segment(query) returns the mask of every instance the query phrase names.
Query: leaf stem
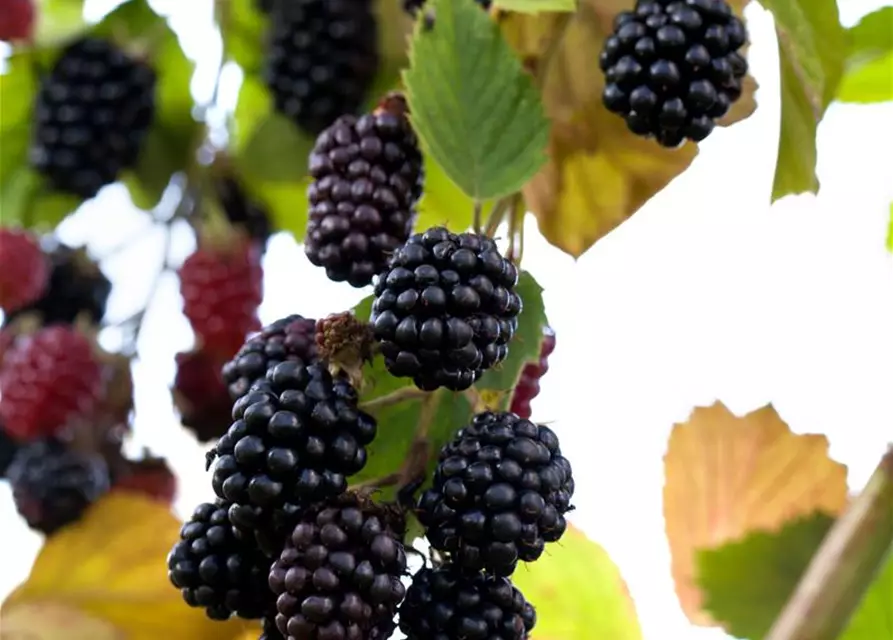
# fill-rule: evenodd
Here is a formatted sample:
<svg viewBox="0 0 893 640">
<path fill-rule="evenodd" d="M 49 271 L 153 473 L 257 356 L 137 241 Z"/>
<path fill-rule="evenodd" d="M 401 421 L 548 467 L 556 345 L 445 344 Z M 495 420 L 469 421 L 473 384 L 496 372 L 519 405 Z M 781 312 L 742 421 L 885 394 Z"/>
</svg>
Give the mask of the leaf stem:
<svg viewBox="0 0 893 640">
<path fill-rule="evenodd" d="M 473 205 L 473 228 L 474 232 L 480 234 L 482 230 L 482 203 L 479 199 L 475 199 Z"/>
<path fill-rule="evenodd" d="M 499 226 L 505 218 L 506 213 L 509 209 L 514 194 L 502 198 L 497 201 L 491 210 L 485 226 L 484 234 L 490 238 L 494 237 Z"/>
<path fill-rule="evenodd" d="M 410 386 L 402 387 L 388 394 L 371 399 L 365 402 L 360 403 L 359 408 L 365 411 L 373 411 L 389 407 L 410 400 L 433 396 L 430 392 L 423 391 L 412 385 Z"/>
<path fill-rule="evenodd" d="M 786 606 L 773 625 L 765 640 L 835 640 L 844 631 L 889 554 L 893 552 L 893 445 L 885 454 L 865 488 L 835 524 L 824 540 Z"/>
</svg>

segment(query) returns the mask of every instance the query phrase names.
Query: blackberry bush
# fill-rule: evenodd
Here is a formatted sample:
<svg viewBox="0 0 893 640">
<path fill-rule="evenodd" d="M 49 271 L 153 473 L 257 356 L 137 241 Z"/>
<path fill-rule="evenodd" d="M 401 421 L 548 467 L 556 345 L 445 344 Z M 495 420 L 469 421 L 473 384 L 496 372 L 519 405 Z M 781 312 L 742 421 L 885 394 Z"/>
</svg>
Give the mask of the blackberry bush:
<svg viewBox="0 0 893 640">
<path fill-rule="evenodd" d="M 279 559 L 273 564 L 269 577 L 269 586 L 277 596 L 276 625 L 282 634 L 295 640 L 322 640 L 385 639 L 390 637 L 395 627 L 394 615 L 406 592 L 400 578 L 406 573 L 407 560 L 402 542 L 405 526 L 402 515 L 396 510 L 375 504 L 354 494 L 344 494 L 317 507 L 306 510 L 292 533 Z"/>
<path fill-rule="evenodd" d="M 358 112 L 375 77 L 379 62 L 377 45 L 378 29 L 372 0 L 291 0 L 287 2 L 273 2 L 271 8 L 269 41 L 266 64 L 266 81 L 272 93 L 276 109 L 290 119 L 300 128 L 313 135 L 318 134 L 340 116 Z"/>
<path fill-rule="evenodd" d="M 437 227 L 412 236 L 405 245 L 396 251 L 377 281 L 371 321 L 389 372 L 396 377 L 411 377 L 420 389 L 431 390 L 441 387 L 457 391 L 469 388 L 488 369 L 504 360 L 508 352 L 508 345 L 515 332 L 523 302 L 514 289 L 518 281 L 518 272 L 513 263 L 502 257 L 492 239 L 473 233 L 452 234 L 444 228 Z"/>
<path fill-rule="evenodd" d="M 21 445 L 6 473 L 17 511 L 31 528 L 48 535 L 78 520 L 86 509 L 109 489 L 108 469 L 102 457 L 98 455 L 82 454 L 68 449 L 61 442 L 53 440 L 41 440 Z"/>
<path fill-rule="evenodd" d="M 389 94 L 374 112 L 358 118 L 351 115 L 342 116 L 320 134 L 310 156 L 309 169 L 313 181 L 308 191 L 310 206 L 305 246 L 306 255 L 315 266 L 325 267 L 328 278 L 337 282 L 346 281 L 356 288 L 371 284 L 373 276 L 385 267 L 389 256 L 409 238 L 415 214 L 415 206 L 421 195 L 423 176 L 422 158 L 417 139 L 409 124 L 405 99 L 397 94 Z"/>
<path fill-rule="evenodd" d="M 213 453 L 216 457 L 212 481 L 215 494 L 233 503 L 230 513 L 231 522 L 239 528 L 269 533 L 272 519 L 295 511 L 294 507 L 335 496 L 346 490 L 348 477 L 362 470 L 366 462 L 366 447 L 376 435 L 376 424 L 373 418 L 357 408 L 357 392 L 345 379 L 332 376 L 323 364 L 305 364 L 299 361 L 285 361 L 268 370 L 265 379 L 255 383 L 249 392 L 236 402 L 233 411 L 235 421 L 217 443 Z"/>
<path fill-rule="evenodd" d="M 42 81 L 35 108 L 34 133 L 30 153 L 31 162 L 47 179 L 55 189 L 90 199 L 104 186 L 115 181 L 123 170 L 131 167 L 136 163 L 142 145 L 154 116 L 156 75 L 150 65 L 129 55 L 113 43 L 99 38 L 87 37 L 76 41 L 66 47 L 49 73 Z"/>
<path fill-rule="evenodd" d="M 250 337 L 232 359 L 223 366 L 222 374 L 232 400 L 237 400 L 247 393 L 253 383 L 264 378 L 268 370 L 285 361 L 297 361 L 307 364 L 313 363 L 317 356 L 317 347 L 315 335 L 317 321 L 293 314 L 280 319 L 265 327 L 258 333 Z"/>
<path fill-rule="evenodd" d="M 179 540 L 173 547 L 167 559 L 168 575 L 172 584 L 180 589 L 184 600 L 190 606 L 204 609 L 210 619 L 225 620 L 234 615 L 248 619 L 259 619 L 271 608 L 274 598 L 267 585 L 270 562 L 253 544 L 243 542 L 235 536 L 227 515 L 228 505 L 222 502 L 200 504 L 182 527 Z"/>
<path fill-rule="evenodd" d="M 624 117 L 628 128 L 638 135 L 654 137 L 661 146 L 676 147 L 686 139 L 701 141 L 711 133 L 717 119 L 725 115 L 742 94 L 742 82 L 748 68 L 746 60 L 738 51 L 748 40 L 745 27 L 724 0 L 637 0 L 634 10 L 620 13 L 616 18 L 614 32 L 605 42 L 599 63 L 607 78 L 602 100 L 608 109 Z"/>
<path fill-rule="evenodd" d="M 525 640 L 537 621 L 534 607 L 526 601 L 523 595 L 507 578 L 490 576 L 479 573 L 466 575 L 449 564 L 439 568 L 424 568 L 414 574 L 404 602 L 399 609 L 400 628 L 408 640 L 452 640 L 458 638 L 465 640 Z"/>
<path fill-rule="evenodd" d="M 532 562 L 542 555 L 546 543 L 558 541 L 566 529 L 565 513 L 569 512 L 574 483 L 570 463 L 561 454 L 557 437 L 552 430 L 509 413 L 484 412 L 475 416 L 471 424 L 463 429 L 441 450 L 432 485 L 419 499 L 417 515 L 433 548 L 446 553 L 461 569 L 473 572 L 484 570 L 498 576 L 508 576 L 513 572 L 518 561 Z"/>
</svg>

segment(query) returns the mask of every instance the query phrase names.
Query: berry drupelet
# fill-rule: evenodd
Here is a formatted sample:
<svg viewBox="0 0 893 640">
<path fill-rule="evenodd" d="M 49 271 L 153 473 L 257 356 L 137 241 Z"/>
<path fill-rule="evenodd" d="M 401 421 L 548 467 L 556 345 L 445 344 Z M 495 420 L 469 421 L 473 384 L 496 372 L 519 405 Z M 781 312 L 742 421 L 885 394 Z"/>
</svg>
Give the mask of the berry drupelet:
<svg viewBox="0 0 893 640">
<path fill-rule="evenodd" d="M 86 509 L 108 491 L 110 482 L 107 465 L 101 456 L 81 454 L 67 449 L 62 443 L 54 440 L 42 440 L 21 445 L 7 471 L 7 475 L 17 510 L 31 528 L 48 535 L 78 520 Z"/>
<path fill-rule="evenodd" d="M 210 619 L 225 620 L 234 615 L 248 619 L 259 619 L 271 608 L 274 598 L 267 585 L 270 561 L 252 545 L 237 538 L 228 519 L 226 503 L 201 503 L 181 529 L 180 539 L 173 547 L 167 558 L 168 574 L 171 584 L 180 589 L 185 602 L 192 607 L 203 608 Z"/>
<path fill-rule="evenodd" d="M 407 560 L 402 542 L 405 526 L 402 515 L 391 507 L 377 505 L 349 492 L 316 508 L 308 509 L 294 529 L 283 551 L 270 572 L 269 585 L 278 598 L 276 624 L 282 634 L 294 640 L 384 640 L 390 637 L 395 627 L 394 615 L 406 592 L 400 578 L 406 573 Z"/>
<path fill-rule="evenodd" d="M 442 387 L 456 391 L 467 389 L 488 369 L 505 359 L 522 307 L 522 300 L 514 290 L 518 280 L 517 268 L 500 254 L 492 239 L 472 233 L 453 234 L 443 228 L 431 228 L 423 234 L 415 234 L 392 257 L 386 270 L 377 279 L 371 321 L 389 372 L 396 377 L 411 377 L 420 389 L 431 390 Z"/>
<path fill-rule="evenodd" d="M 440 568 L 423 568 L 415 574 L 399 612 L 400 628 L 408 640 L 452 640 L 458 638 L 465 640 L 526 640 L 536 621 L 536 612 L 522 594 L 507 578 L 490 576 L 480 573 L 465 575 L 448 564 Z"/>
<path fill-rule="evenodd" d="M 555 432 L 510 413 L 485 412 L 475 416 L 471 425 L 461 430 L 441 451 L 431 488 L 424 492 L 418 502 L 418 518 L 427 529 L 427 537 L 432 547 L 447 554 L 461 570 L 472 572 L 483 570 L 498 576 L 509 576 L 519 560 L 529 562 L 541 557 L 546 542 L 556 542 L 566 530 L 564 514 L 569 511 L 574 485 L 570 464 L 561 454 Z"/>
<path fill-rule="evenodd" d="M 62 52 L 49 74 L 42 80 L 35 104 L 35 124 L 30 153 L 31 162 L 55 189 L 85 198 L 92 198 L 104 186 L 115 181 L 122 170 L 135 166 L 142 145 L 154 117 L 156 74 L 148 64 L 132 57 L 109 41 L 93 37 L 86 37 L 69 44 Z"/>
<path fill-rule="evenodd" d="M 711 133 L 717 120 L 726 114 L 733 103 L 741 96 L 743 79 L 747 71 L 747 62 L 739 52 L 746 42 L 747 34 L 743 23 L 724 0 L 637 0 L 634 10 L 621 12 L 616 18 L 614 32 L 605 42 L 599 63 L 607 78 L 602 100 L 609 110 L 624 117 L 628 127 L 635 134 L 654 137 L 661 146 L 676 147 L 686 139 L 701 141 Z"/>
<path fill-rule="evenodd" d="M 266 81 L 273 95 L 275 108 L 308 133 L 316 136 L 339 116 L 358 112 L 375 78 L 379 64 L 377 23 L 372 0 L 290 0 L 271 3 L 269 44 L 265 71 Z"/>
<path fill-rule="evenodd" d="M 299 361 L 285 361 L 268 370 L 265 380 L 256 382 L 248 393 L 236 402 L 233 409 L 234 423 L 218 442 L 213 453 L 217 457 L 211 484 L 217 495 L 233 503 L 230 513 L 231 522 L 240 529 L 258 531 L 263 538 L 275 539 L 276 533 L 267 531 L 287 524 L 289 513 L 296 513 L 295 507 L 338 495 L 347 489 L 347 477 L 360 471 L 366 464 L 366 447 L 376 435 L 376 423 L 372 417 L 359 410 L 356 390 L 344 378 L 332 376 L 323 364 L 305 364 Z M 285 515 L 277 524 L 276 518 Z"/>
<path fill-rule="evenodd" d="M 223 366 L 222 374 L 232 400 L 237 400 L 247 393 L 253 383 L 264 378 L 268 370 L 285 361 L 298 361 L 309 365 L 317 360 L 316 321 L 294 314 L 278 320 L 265 327 L 258 333 L 250 337 L 232 359 Z"/>
<path fill-rule="evenodd" d="M 310 209 L 305 245 L 306 255 L 313 264 L 325 268 L 328 278 L 337 282 L 346 281 L 354 287 L 366 286 L 386 265 L 388 257 L 409 238 L 415 215 L 415 206 L 421 195 L 423 178 L 422 158 L 417 139 L 409 124 L 405 99 L 400 94 L 388 94 L 374 112 L 358 118 L 351 115 L 342 116 L 319 136 L 310 157 L 309 168 L 313 181 L 308 190 Z"/>
</svg>

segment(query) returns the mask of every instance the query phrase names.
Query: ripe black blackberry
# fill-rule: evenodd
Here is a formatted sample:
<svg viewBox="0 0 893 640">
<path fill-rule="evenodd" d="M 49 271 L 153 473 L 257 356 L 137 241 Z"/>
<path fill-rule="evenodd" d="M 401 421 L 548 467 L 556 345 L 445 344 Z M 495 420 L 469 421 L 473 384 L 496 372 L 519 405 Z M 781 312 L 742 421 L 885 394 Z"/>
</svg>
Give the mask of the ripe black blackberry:
<svg viewBox="0 0 893 640">
<path fill-rule="evenodd" d="M 376 435 L 376 423 L 372 417 L 358 409 L 356 390 L 343 377 L 333 377 L 324 364 L 305 364 L 300 361 L 285 361 L 269 370 L 265 379 L 254 383 L 250 391 L 236 402 L 233 409 L 234 423 L 218 442 L 212 455 L 217 457 L 211 483 L 217 495 L 233 503 L 230 513 L 230 521 L 240 529 L 257 531 L 261 537 L 276 539 L 269 531 L 288 523 L 290 513 L 299 514 L 297 507 L 343 493 L 347 487 L 347 477 L 360 471 L 366 464 L 366 447 Z"/>
<path fill-rule="evenodd" d="M 44 325 L 59 324 L 72 324 L 82 312 L 91 323 L 98 324 L 105 314 L 107 301 L 111 291 L 111 284 L 95 262 L 91 260 L 83 248 L 74 248 L 52 239 L 48 239 L 46 248 L 51 267 L 49 283 L 43 295 L 35 302 L 10 314 L 6 322 L 8 324 L 20 316 L 34 312 L 40 313 Z"/>
<path fill-rule="evenodd" d="M 405 594 L 405 588 L 400 579 L 406 572 L 406 556 L 402 542 L 405 529 L 404 519 L 399 511 L 388 506 L 377 505 L 362 497 L 349 493 L 305 512 L 293 532 L 279 559 L 274 564 L 269 575 L 269 586 L 278 597 L 276 623 L 280 633 L 295 640 L 384 640 L 390 637 L 395 627 L 394 615 Z"/>
<path fill-rule="evenodd" d="M 309 161 L 309 171 L 314 180 L 308 190 L 310 209 L 304 251 L 313 265 L 325 267 L 328 278 L 337 282 L 346 281 L 354 287 L 365 287 L 386 265 L 388 258 L 409 236 L 415 216 L 415 206 L 422 193 L 423 167 L 418 141 L 407 119 L 407 103 L 400 94 L 389 94 L 372 113 L 359 117 L 344 115 L 319 135 Z"/>
<path fill-rule="evenodd" d="M 512 262 L 502 257 L 492 239 L 472 233 L 453 234 L 443 228 L 434 227 L 423 234 L 415 234 L 392 257 L 387 268 L 377 280 L 371 321 L 389 372 L 396 377 L 412 377 L 419 389 L 432 390 L 442 387 L 457 391 L 469 388 L 483 373 L 506 357 L 509 343 L 515 332 L 523 302 L 514 289 L 518 280 L 518 272 Z"/>
<path fill-rule="evenodd" d="M 238 540 L 227 517 L 227 504 L 219 502 L 199 504 L 191 518 L 182 526 L 179 541 L 175 543 L 167 558 L 168 576 L 172 584 L 181 590 L 184 601 L 190 606 L 204 609 L 210 619 L 225 620 L 234 615 L 248 619 L 258 619 L 271 609 L 274 598 L 267 585 L 270 561 L 251 544 Z"/>
<path fill-rule="evenodd" d="M 614 32 L 605 42 L 599 63 L 607 78 L 602 100 L 608 109 L 624 117 L 629 129 L 638 135 L 655 138 L 663 147 L 676 147 L 686 139 L 701 141 L 712 132 L 716 119 L 721 118 L 741 95 L 743 79 L 747 71 L 747 61 L 738 51 L 747 41 L 746 29 L 724 0 L 637 0 L 634 10 L 620 13 L 616 18 Z"/>
<path fill-rule="evenodd" d="M 417 517 L 427 529 L 426 535 L 432 547 L 449 555 L 458 567 L 471 572 L 485 570 L 497 576 L 508 576 L 513 572 L 518 561 L 532 562 L 542 555 L 545 543 L 558 541 L 566 529 L 565 513 L 569 511 L 574 485 L 570 463 L 561 454 L 557 435 L 547 427 L 534 424 L 511 413 L 484 412 L 475 416 L 471 424 L 462 430 L 441 451 L 432 486 L 419 499 Z"/>
<path fill-rule="evenodd" d="M 315 362 L 317 357 L 316 333 L 316 321 L 294 314 L 278 320 L 265 327 L 258 333 L 250 337 L 237 353 L 222 369 L 223 377 L 233 402 L 247 393 L 253 383 L 264 378 L 268 370 L 282 362 L 291 360 L 309 364 Z"/>
<path fill-rule="evenodd" d="M 480 573 L 465 575 L 448 564 L 438 569 L 424 568 L 415 574 L 399 611 L 400 629 L 409 640 L 451 640 L 455 638 L 466 640 L 525 640 L 536 623 L 536 612 L 520 591 L 506 578 L 490 576 Z"/>
<path fill-rule="evenodd" d="M 111 42 L 93 37 L 87 37 L 78 40 L 66 47 L 51 71 L 42 81 L 35 107 L 36 120 L 30 153 L 32 165 L 46 177 L 55 189 L 86 198 L 93 197 L 102 187 L 115 181 L 121 171 L 134 165 L 154 115 L 156 74 L 148 64 L 130 56 Z"/>
<path fill-rule="evenodd" d="M 266 81 L 273 95 L 275 108 L 289 118 L 300 128 L 313 135 L 318 134 L 341 115 L 355 113 L 360 109 L 377 73 L 379 59 L 377 47 L 378 31 L 373 0 L 290 0 L 273 4 L 271 11 L 269 46 L 266 70 Z"/>
<path fill-rule="evenodd" d="M 78 520 L 86 509 L 109 489 L 110 484 L 108 467 L 100 455 L 85 455 L 68 450 L 62 443 L 54 440 L 42 440 L 20 446 L 7 472 L 17 510 L 31 528 L 48 535 Z"/>
</svg>

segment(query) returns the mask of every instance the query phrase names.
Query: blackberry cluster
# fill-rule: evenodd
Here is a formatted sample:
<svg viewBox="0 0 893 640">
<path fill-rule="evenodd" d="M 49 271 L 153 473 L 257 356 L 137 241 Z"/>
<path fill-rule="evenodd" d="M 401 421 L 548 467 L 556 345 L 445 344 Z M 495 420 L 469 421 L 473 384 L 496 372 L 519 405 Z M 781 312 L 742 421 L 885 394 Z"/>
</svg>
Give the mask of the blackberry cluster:
<svg viewBox="0 0 893 640">
<path fill-rule="evenodd" d="M 405 588 L 400 579 L 406 572 L 407 561 L 402 542 L 405 526 L 399 513 L 352 494 L 345 494 L 323 506 L 306 510 L 281 555 L 272 568 L 269 578 L 269 586 L 278 597 L 276 623 L 280 633 L 295 640 L 383 640 L 390 637 L 394 629 L 394 615 L 405 594 Z"/>
<path fill-rule="evenodd" d="M 530 419 L 532 414 L 531 401 L 539 395 L 540 389 L 539 381 L 547 373 L 549 366 L 548 361 L 556 346 L 555 332 L 551 328 L 545 327 L 539 360 L 525 365 L 513 393 L 510 410 L 513 413 L 524 419 Z"/>
<path fill-rule="evenodd" d="M 254 547 L 241 541 L 235 536 L 227 515 L 227 504 L 219 502 L 217 504 L 203 503 L 196 508 L 191 518 L 181 527 L 180 540 L 173 547 L 167 558 L 168 576 L 173 585 L 180 589 L 185 602 L 192 607 L 203 608 L 210 619 L 225 620 L 234 615 L 249 619 L 260 619 L 268 610 L 272 596 L 266 583 L 270 561 Z"/>
<path fill-rule="evenodd" d="M 233 503 L 229 513 L 232 524 L 243 530 L 269 533 L 270 527 L 277 527 L 275 517 L 287 516 L 301 506 L 343 493 L 347 487 L 347 477 L 360 471 L 366 463 L 366 447 L 376 435 L 376 423 L 372 417 L 358 409 L 356 390 L 343 378 L 334 378 L 323 364 L 305 364 L 300 361 L 285 361 L 268 370 L 265 379 L 255 383 L 249 392 L 235 403 L 232 414 L 235 421 L 217 443 L 214 453 L 217 457 L 211 485 L 218 496 Z"/>
<path fill-rule="evenodd" d="M 558 541 L 566 529 L 564 514 L 569 511 L 574 485 L 570 464 L 561 454 L 557 435 L 547 427 L 537 425 L 510 413 L 485 412 L 475 416 L 472 423 L 457 434 L 454 440 L 442 449 L 431 488 L 423 493 L 418 504 L 418 518 L 427 529 L 426 535 L 432 547 L 447 554 L 462 570 L 473 572 L 484 570 L 496 576 L 510 576 L 519 561 L 531 562 L 539 558 L 546 543 Z"/>
<path fill-rule="evenodd" d="M 371 283 L 374 275 L 385 267 L 389 256 L 409 237 L 415 215 L 415 206 L 422 194 L 423 166 L 418 141 L 406 117 L 407 107 L 404 97 L 392 93 L 384 99 L 378 109 L 359 118 L 349 115 L 342 116 L 319 136 L 309 159 L 309 171 L 314 180 L 308 190 L 310 209 L 305 245 L 306 256 L 314 265 L 325 267 L 328 278 L 337 282 L 346 281 L 354 287 L 362 287 Z"/>
<path fill-rule="evenodd" d="M 457 391 L 469 388 L 483 373 L 506 358 L 509 343 L 515 332 L 522 305 L 521 299 L 514 289 L 518 281 L 518 272 L 512 262 L 502 257 L 492 239 L 472 233 L 453 234 L 443 228 L 431 228 L 423 234 L 415 234 L 392 257 L 387 268 L 377 279 L 371 321 L 389 372 L 396 377 L 412 377 L 419 389 L 432 390 L 442 387 Z"/>
<path fill-rule="evenodd" d="M 250 238 L 256 243 L 262 254 L 265 252 L 267 242 L 272 232 L 272 226 L 267 211 L 256 202 L 250 199 L 236 179 L 230 175 L 223 175 L 214 180 L 213 185 L 216 196 L 227 219 L 234 226 L 241 229 Z"/>
<path fill-rule="evenodd" d="M 676 147 L 686 139 L 701 141 L 711 133 L 717 119 L 725 115 L 742 93 L 742 82 L 748 68 L 746 60 L 738 51 L 747 41 L 746 29 L 724 0 L 637 0 L 634 10 L 620 13 L 615 20 L 614 32 L 605 42 L 599 63 L 607 78 L 602 100 L 609 110 L 624 117 L 628 128 L 635 134 L 654 138 L 664 147 Z"/>
<path fill-rule="evenodd" d="M 110 488 L 108 468 L 101 456 L 80 454 L 69 449 L 59 442 L 52 440 L 42 440 L 21 445 L 7 471 L 7 475 L 17 510 L 31 528 L 48 535 L 78 520 L 84 511 Z"/>
<path fill-rule="evenodd" d="M 316 321 L 294 314 L 272 323 L 247 340 L 232 360 L 225 364 L 222 371 L 223 377 L 233 401 L 237 400 L 246 394 L 253 383 L 264 378 L 268 370 L 285 361 L 299 361 L 305 364 L 310 364 L 316 361 L 317 347 L 315 339 Z"/>
<path fill-rule="evenodd" d="M 81 314 L 93 324 L 98 324 L 105 314 L 106 306 L 111 290 L 111 284 L 100 269 L 97 263 L 91 260 L 83 248 L 74 248 L 55 241 L 51 241 L 46 254 L 50 264 L 50 271 L 48 283 L 41 296 L 35 301 L 9 314 L 7 322 L 11 322 L 21 315 L 33 312 L 40 314 L 44 325 L 57 324 L 72 324 Z"/>
<path fill-rule="evenodd" d="M 379 61 L 377 46 L 378 29 L 372 0 L 292 0 L 272 4 L 270 16 L 271 29 L 266 70 L 266 81 L 273 95 L 275 108 L 308 133 L 316 136 L 342 114 L 358 113 L 377 73 Z"/>
<path fill-rule="evenodd" d="M 36 101 L 36 121 L 30 154 L 31 162 L 48 180 L 55 189 L 90 199 L 104 186 L 115 181 L 121 171 L 134 165 L 154 116 L 156 74 L 149 65 L 130 56 L 109 41 L 87 36 L 66 47 L 51 71 L 42 81 Z"/>
<path fill-rule="evenodd" d="M 400 609 L 400 628 L 409 640 L 452 640 L 458 638 L 465 640 L 525 640 L 536 623 L 536 613 L 520 591 L 506 578 L 488 576 L 484 574 L 464 575 L 448 565 L 437 569 L 423 568 L 414 575 L 405 600 Z"/>
</svg>

